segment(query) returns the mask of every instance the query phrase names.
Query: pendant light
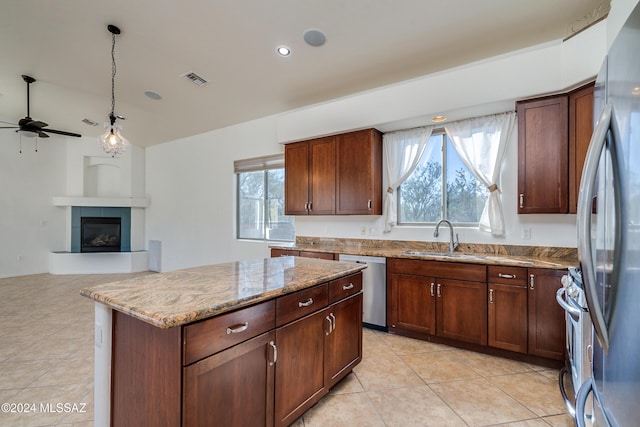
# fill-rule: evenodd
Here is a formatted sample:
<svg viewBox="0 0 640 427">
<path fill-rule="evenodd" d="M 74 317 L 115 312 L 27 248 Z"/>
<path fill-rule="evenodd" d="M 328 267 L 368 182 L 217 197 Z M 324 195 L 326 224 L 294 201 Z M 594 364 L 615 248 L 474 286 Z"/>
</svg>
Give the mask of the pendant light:
<svg viewBox="0 0 640 427">
<path fill-rule="evenodd" d="M 111 95 L 111 111 L 109 115 L 109 122 L 105 124 L 106 132 L 98 137 L 98 142 L 105 152 L 115 157 L 123 153 L 127 148 L 129 144 L 128 140 L 121 134 L 122 126 L 115 123 L 117 119 L 124 120 L 124 117 L 115 115 L 115 77 L 116 73 L 115 50 L 115 36 L 121 33 L 120 29 L 113 25 L 107 25 L 108 30 L 112 35 L 112 48 L 111 52 L 112 64 Z"/>
</svg>

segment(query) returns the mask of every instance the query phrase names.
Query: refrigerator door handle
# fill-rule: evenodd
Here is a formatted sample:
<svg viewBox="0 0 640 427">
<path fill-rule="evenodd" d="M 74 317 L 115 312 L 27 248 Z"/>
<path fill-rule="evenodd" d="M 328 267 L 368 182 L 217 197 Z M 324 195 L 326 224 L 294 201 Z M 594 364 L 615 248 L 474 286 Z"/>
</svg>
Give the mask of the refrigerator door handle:
<svg viewBox="0 0 640 427">
<path fill-rule="evenodd" d="M 586 403 L 588 396 L 593 390 L 593 380 L 590 376 L 580 387 L 578 393 L 576 397 L 575 412 L 575 419 L 577 427 L 586 427 L 585 418 L 585 411 Z"/>
<path fill-rule="evenodd" d="M 598 121 L 590 142 L 584 165 L 578 200 L 577 215 L 578 243 L 578 254 L 582 269 L 585 294 L 588 303 L 589 311 L 596 334 L 604 351 L 608 353 L 609 339 L 602 308 L 598 303 L 595 268 L 592 257 L 591 232 L 592 196 L 601 154 L 605 146 L 606 137 L 610 128 L 612 112 L 612 105 L 607 103 Z"/>
</svg>

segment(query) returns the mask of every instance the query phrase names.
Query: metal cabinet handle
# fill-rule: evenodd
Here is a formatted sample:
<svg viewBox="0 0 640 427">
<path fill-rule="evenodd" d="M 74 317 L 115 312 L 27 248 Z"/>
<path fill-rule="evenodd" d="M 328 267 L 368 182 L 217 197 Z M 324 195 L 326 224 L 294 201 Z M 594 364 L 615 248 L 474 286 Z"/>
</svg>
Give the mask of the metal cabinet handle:
<svg viewBox="0 0 640 427">
<path fill-rule="evenodd" d="M 248 327 L 248 322 L 243 323 L 245 324 L 240 324 L 228 327 L 226 330 L 226 334 L 231 334 L 240 333 L 246 331 Z"/>
<path fill-rule="evenodd" d="M 276 363 L 277 359 L 277 348 L 274 342 L 272 341 L 270 341 L 268 345 L 269 345 L 272 351 L 271 353 L 272 353 L 270 358 L 269 361 L 269 366 L 273 366 Z"/>
<path fill-rule="evenodd" d="M 506 279 L 516 279 L 516 275 L 514 274 L 504 274 L 500 273 L 499 272 L 498 277 Z"/>
<path fill-rule="evenodd" d="M 521 193 L 519 195 L 519 206 L 520 208 L 524 208 L 524 195 L 525 194 Z"/>
<path fill-rule="evenodd" d="M 371 210 L 372 208 L 372 200 L 368 200 L 368 205 L 367 203 L 368 210 Z"/>
<path fill-rule="evenodd" d="M 434 291 L 434 284 L 433 281 L 430 285 L 430 296 L 433 297 L 435 296 Z"/>
<path fill-rule="evenodd" d="M 325 331 L 325 335 L 330 335 L 332 331 L 332 321 L 330 317 L 328 316 L 325 317 L 326 324 Z"/>
<path fill-rule="evenodd" d="M 353 289 L 354 287 L 353 283 L 349 283 L 349 285 L 344 285 L 343 284 L 342 289 L 346 291 L 347 290 Z"/>
<path fill-rule="evenodd" d="M 535 276 L 534 274 L 530 274 L 529 278 L 530 286 L 530 290 L 534 290 L 535 286 Z"/>
<path fill-rule="evenodd" d="M 313 304 L 313 302 L 314 302 L 312 298 L 309 298 L 307 301 L 303 302 L 298 302 L 298 304 L 299 308 L 303 307 L 307 307 Z"/>
<path fill-rule="evenodd" d="M 490 303 L 494 303 L 494 291 L 495 290 L 491 289 L 489 291 L 489 301 Z"/>
<path fill-rule="evenodd" d="M 333 332 L 335 330 L 336 326 L 336 318 L 334 314 L 332 313 L 331 312 L 329 316 L 330 318 L 332 323 L 331 332 Z"/>
<path fill-rule="evenodd" d="M 312 203 L 310 200 L 308 203 L 308 210 L 311 211 L 312 209 Z"/>
<path fill-rule="evenodd" d="M 441 285 L 439 282 L 437 285 L 436 291 L 438 299 L 439 298 L 442 296 L 441 293 Z"/>
</svg>

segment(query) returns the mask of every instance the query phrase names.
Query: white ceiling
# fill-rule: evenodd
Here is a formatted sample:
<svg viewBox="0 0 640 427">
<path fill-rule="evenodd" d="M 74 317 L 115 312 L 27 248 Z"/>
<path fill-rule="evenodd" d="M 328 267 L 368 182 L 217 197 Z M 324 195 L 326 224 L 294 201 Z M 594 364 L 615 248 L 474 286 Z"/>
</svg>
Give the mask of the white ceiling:
<svg viewBox="0 0 640 427">
<path fill-rule="evenodd" d="M 20 76 L 26 74 L 38 79 L 31 87 L 31 117 L 49 123 L 49 127 L 97 137 L 110 110 L 111 68 L 111 36 L 106 24 L 118 25 L 123 33 L 116 37 L 116 113 L 125 116 L 123 133 L 136 145 L 149 146 L 394 83 L 492 56 L 568 36 L 608 11 L 608 1 L 598 0 L 174 0 L 4 0 L 0 6 L 0 119 L 15 122 L 26 115 L 26 85 Z M 328 41 L 321 47 L 306 46 L 302 36 L 305 30 L 312 28 L 323 30 Z M 180 77 L 191 70 L 209 81 L 200 88 Z M 281 58 L 274 51 L 282 44 L 292 48 L 291 57 Z M 164 98 L 159 101 L 150 100 L 143 93 L 152 89 Z M 80 122 L 84 117 L 101 123 L 93 128 Z"/>
</svg>

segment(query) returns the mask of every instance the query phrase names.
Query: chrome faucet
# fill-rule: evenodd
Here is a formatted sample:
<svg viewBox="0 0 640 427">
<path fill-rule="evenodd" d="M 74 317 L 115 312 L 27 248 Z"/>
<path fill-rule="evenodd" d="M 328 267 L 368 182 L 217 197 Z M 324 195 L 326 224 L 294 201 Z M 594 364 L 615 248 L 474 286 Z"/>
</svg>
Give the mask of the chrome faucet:
<svg viewBox="0 0 640 427">
<path fill-rule="evenodd" d="M 455 243 L 454 240 L 454 234 L 453 227 L 450 221 L 446 220 L 443 219 L 437 223 L 434 233 L 434 237 L 438 238 L 439 232 L 439 226 L 443 223 L 449 224 L 448 225 L 450 229 L 450 240 L 449 251 L 454 253 L 455 249 L 459 246 L 459 242 L 458 235 L 456 232 L 455 239 Z"/>
</svg>

